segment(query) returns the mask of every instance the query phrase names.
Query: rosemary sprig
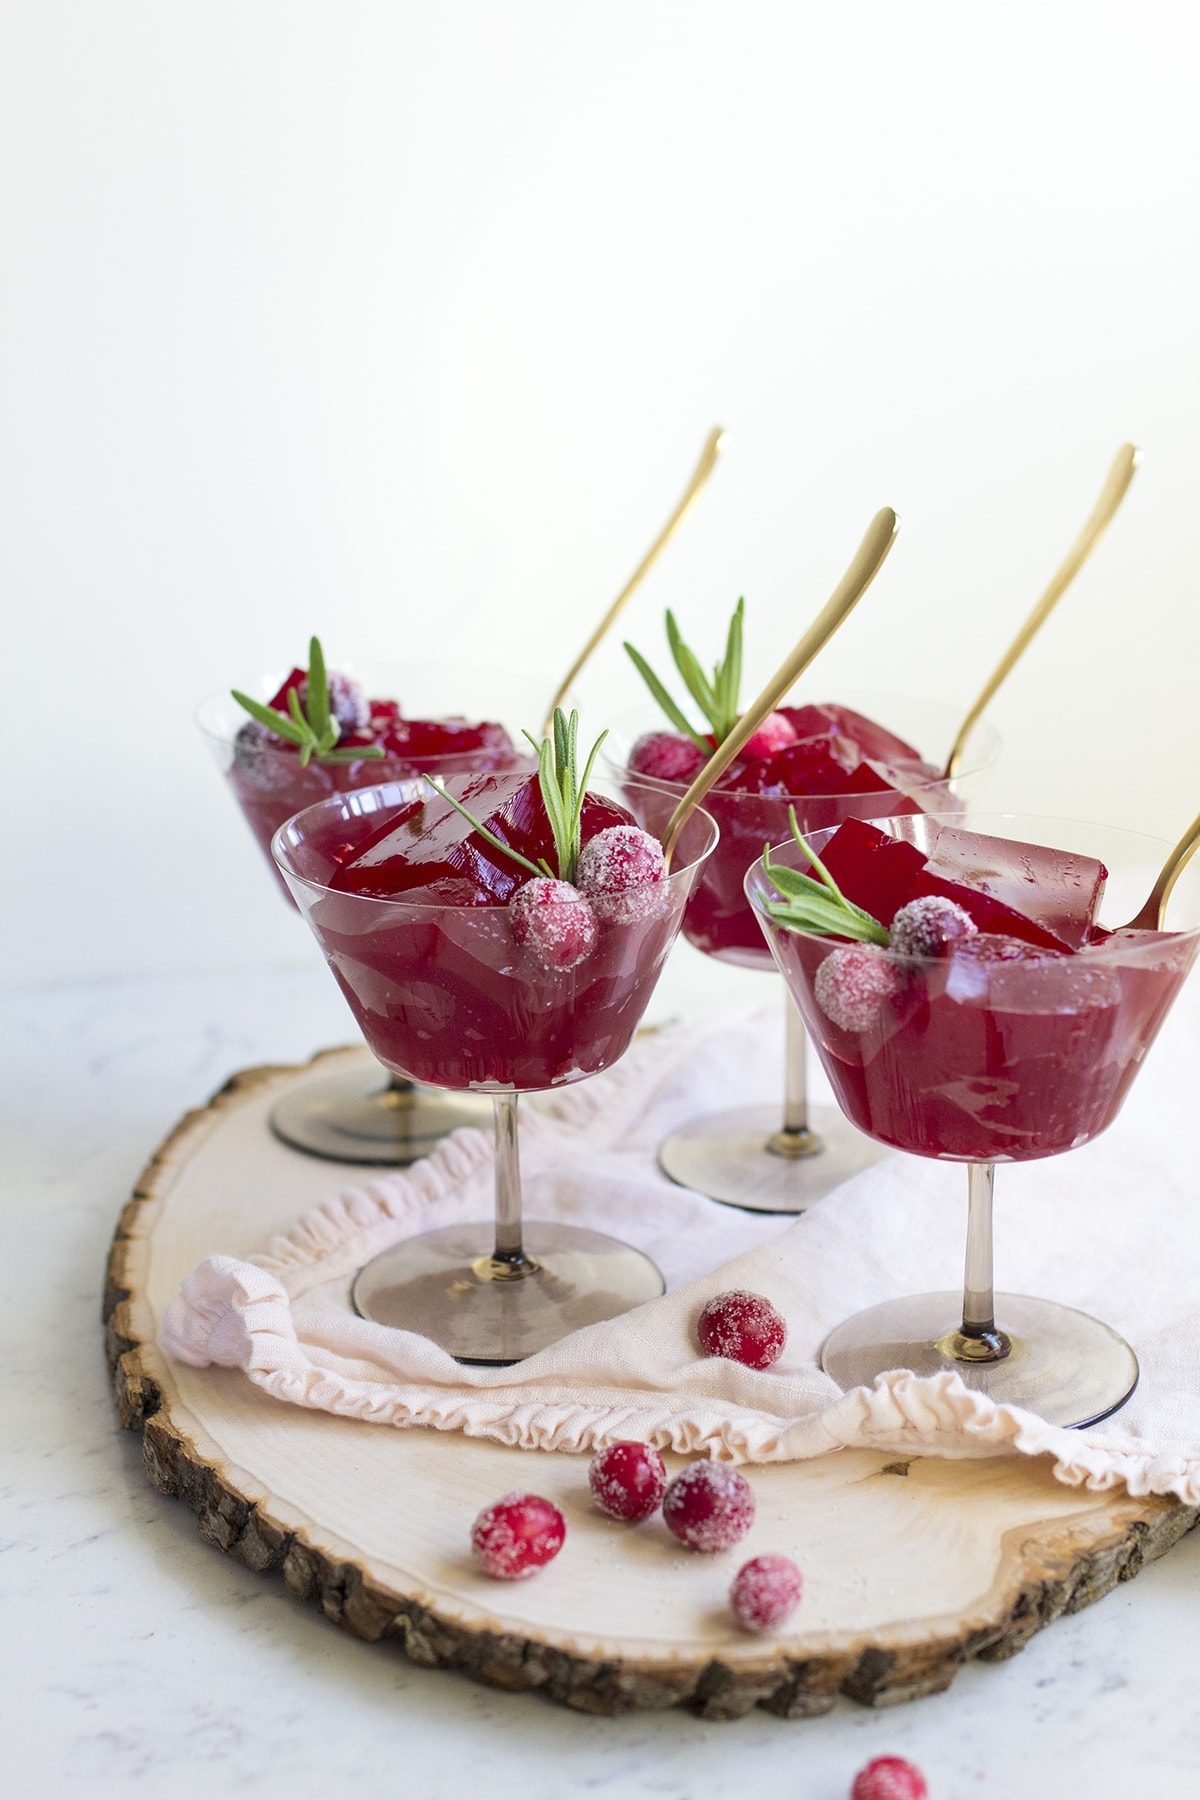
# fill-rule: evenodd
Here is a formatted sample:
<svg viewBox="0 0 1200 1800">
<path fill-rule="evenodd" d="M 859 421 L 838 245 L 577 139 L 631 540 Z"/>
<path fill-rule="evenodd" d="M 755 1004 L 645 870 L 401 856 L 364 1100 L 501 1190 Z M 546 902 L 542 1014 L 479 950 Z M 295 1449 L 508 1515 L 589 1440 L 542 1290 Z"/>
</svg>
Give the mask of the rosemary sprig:
<svg viewBox="0 0 1200 1800">
<path fill-rule="evenodd" d="M 298 748 L 301 767 L 306 767 L 313 757 L 323 763 L 345 763 L 382 758 L 385 753 L 378 744 L 338 750 L 334 748 L 340 736 L 340 726 L 330 707 L 328 681 L 322 648 L 318 638 L 314 635 L 310 641 L 307 681 L 307 712 L 301 705 L 297 689 L 289 688 L 287 694 L 288 713 L 284 713 L 268 706 L 237 690 L 231 690 L 232 697 L 259 723 L 281 738 Z"/>
<path fill-rule="evenodd" d="M 581 816 L 588 783 L 597 753 L 608 734 L 605 730 L 591 747 L 581 778 L 578 773 L 578 712 L 573 709 L 568 719 L 561 708 L 555 708 L 552 737 L 537 742 L 528 732 L 524 734 L 537 753 L 540 790 L 554 837 L 561 881 L 574 882 L 581 845 Z"/>
<path fill-rule="evenodd" d="M 769 846 L 764 849 L 764 870 L 772 885 L 783 899 L 767 903 L 766 909 L 770 917 L 786 928 L 822 936 L 833 936 L 884 946 L 889 944 L 889 932 L 878 920 L 844 896 L 827 868 L 801 835 L 794 808 L 789 805 L 789 821 L 793 837 L 818 873 L 819 880 L 771 859 Z"/>
<path fill-rule="evenodd" d="M 485 840 L 534 875 L 574 882 L 581 845 L 581 819 L 587 784 L 597 754 L 608 732 L 604 731 L 592 746 L 581 777 L 578 772 L 578 712 L 573 710 L 569 717 L 558 707 L 554 713 L 552 735 L 539 743 L 528 731 L 524 734 L 537 754 L 539 787 L 555 843 L 557 871 L 543 858 L 538 865 L 498 837 L 450 794 L 444 784 L 426 775 L 426 780 Z"/>
<path fill-rule="evenodd" d="M 642 654 L 628 641 L 624 647 L 657 703 L 677 730 L 691 739 L 706 756 L 712 755 L 714 737 L 718 746 L 729 734 L 738 720 L 743 648 L 744 601 L 742 597 L 731 616 L 723 657 L 715 663 L 711 680 L 706 675 L 697 656 L 683 638 L 672 610 L 665 614 L 666 631 L 673 662 L 687 690 L 711 728 L 710 737 L 696 730 Z"/>
</svg>

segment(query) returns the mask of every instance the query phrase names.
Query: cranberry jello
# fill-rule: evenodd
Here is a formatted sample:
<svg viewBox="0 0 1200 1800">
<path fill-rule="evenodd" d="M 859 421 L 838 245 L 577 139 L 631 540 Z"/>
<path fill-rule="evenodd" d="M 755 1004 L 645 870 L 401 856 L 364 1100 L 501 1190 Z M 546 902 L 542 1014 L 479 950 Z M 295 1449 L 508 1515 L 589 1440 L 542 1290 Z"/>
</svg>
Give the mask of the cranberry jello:
<svg viewBox="0 0 1200 1800">
<path fill-rule="evenodd" d="M 305 810 L 276 836 L 276 856 L 373 1051 L 395 1074 L 445 1087 L 530 1090 L 571 1082 L 609 1066 L 627 1047 L 672 942 L 696 867 L 715 834 L 702 813 L 685 828 L 674 868 L 668 875 L 659 842 L 625 806 L 572 778 L 570 794 L 544 760 L 538 774 L 479 772 L 440 784 L 416 780 L 360 790 Z M 672 809 L 651 789 L 641 818 L 661 829 Z M 592 870 L 587 892 L 575 880 Z M 612 887 L 598 885 L 607 870 Z M 605 845 L 615 831 L 617 850 Z"/>
<path fill-rule="evenodd" d="M 1110 1124 L 1197 951 L 1197 934 L 1103 929 L 1097 918 L 1108 871 L 1096 857 L 959 828 L 951 821 L 928 819 L 872 823 L 854 820 L 767 857 L 747 876 L 747 887 L 770 945 L 814 1040 L 843 1110 L 861 1130 L 891 1145 L 920 1155 L 982 1162 L 1041 1158 L 1086 1142 Z"/>
<path fill-rule="evenodd" d="M 781 707 L 769 716 L 704 800 L 722 835 L 685 912 L 683 935 L 701 951 L 738 964 L 761 967 L 771 962 L 742 887 L 746 872 L 765 846 L 787 835 L 789 806 L 794 806 L 806 831 L 832 826 L 846 818 L 947 810 L 955 804 L 947 779 L 909 741 L 846 705 L 825 703 Z M 676 670 L 710 729 L 695 728 L 641 654 L 629 643 L 626 649 L 675 729 L 646 731 L 631 745 L 625 765 L 631 775 L 684 789 L 738 721 L 744 603 L 740 600 L 730 623 L 724 654 L 708 680 L 668 611 L 667 634 Z"/>
<path fill-rule="evenodd" d="M 312 639 L 308 669 L 293 668 L 266 703 L 234 690 L 233 697 L 248 715 L 233 734 L 227 775 L 244 817 L 268 861 L 272 836 L 287 817 L 329 795 L 424 772 L 445 774 L 519 767 L 528 762 L 527 750 L 518 750 L 504 726 L 496 721 L 450 716 L 435 719 L 406 717 L 400 698 L 369 696 L 359 683 L 341 672 L 325 670 L 319 639 Z"/>
</svg>

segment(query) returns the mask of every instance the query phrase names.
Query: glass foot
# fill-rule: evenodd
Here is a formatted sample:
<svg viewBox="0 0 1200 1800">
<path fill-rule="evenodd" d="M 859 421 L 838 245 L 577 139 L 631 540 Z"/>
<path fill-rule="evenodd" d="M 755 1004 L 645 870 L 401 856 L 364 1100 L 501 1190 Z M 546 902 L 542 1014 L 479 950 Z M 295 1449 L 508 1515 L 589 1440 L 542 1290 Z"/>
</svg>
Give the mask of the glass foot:
<svg viewBox="0 0 1200 1800">
<path fill-rule="evenodd" d="M 496 1261 L 487 1247 L 494 1227 L 481 1221 L 452 1226 L 407 1241 L 373 1259 L 355 1277 L 351 1296 L 359 1315 L 378 1323 L 423 1334 L 463 1362 L 490 1364 L 517 1363 L 575 1330 L 616 1316 L 665 1292 L 665 1283 L 658 1269 L 644 1254 L 611 1237 L 574 1226 L 534 1221 L 524 1227 L 524 1252 L 516 1264 Z"/>
<path fill-rule="evenodd" d="M 673 1181 L 721 1203 L 764 1213 L 798 1214 L 846 1180 L 892 1152 L 855 1130 L 835 1107 L 816 1107 L 809 1110 L 811 1129 L 804 1142 L 789 1145 L 780 1131 L 779 1107 L 755 1106 L 708 1114 L 689 1122 L 662 1142 L 657 1153 L 660 1166 Z"/>
<path fill-rule="evenodd" d="M 392 1087 L 385 1069 L 369 1065 L 312 1078 L 285 1095 L 270 1112 L 270 1125 L 276 1136 L 293 1148 L 330 1160 L 381 1166 L 406 1166 L 429 1154 L 449 1131 L 464 1125 L 491 1130 L 491 1098 L 424 1087 Z"/>
<path fill-rule="evenodd" d="M 949 1346 L 961 1328 L 963 1303 L 961 1291 L 907 1297 L 877 1305 L 850 1318 L 832 1332 L 821 1349 L 821 1366 L 844 1389 L 870 1384 L 880 1372 L 903 1368 L 923 1376 L 953 1369 L 968 1387 L 985 1393 L 996 1402 L 1027 1408 L 1054 1425 L 1083 1427 L 1107 1416 L 1125 1403 L 1137 1384 L 1139 1369 L 1134 1351 L 1115 1331 L 1083 1312 L 1046 1300 L 1000 1293 L 995 1295 L 996 1324 L 1012 1343 L 1009 1356 L 994 1362 L 957 1360 Z"/>
</svg>

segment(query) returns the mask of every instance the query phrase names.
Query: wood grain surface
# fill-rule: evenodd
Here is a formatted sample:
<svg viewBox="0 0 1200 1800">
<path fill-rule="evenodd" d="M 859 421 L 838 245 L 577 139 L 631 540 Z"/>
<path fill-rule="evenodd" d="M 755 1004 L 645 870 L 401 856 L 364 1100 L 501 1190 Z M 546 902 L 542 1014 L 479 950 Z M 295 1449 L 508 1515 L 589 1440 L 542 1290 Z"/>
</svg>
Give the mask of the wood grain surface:
<svg viewBox="0 0 1200 1800">
<path fill-rule="evenodd" d="M 1055 1483 L 1047 1463 L 1024 1458 L 896 1461 L 852 1450 L 807 1462 L 748 1469 L 759 1509 L 751 1536 L 725 1557 L 687 1553 L 656 1520 L 634 1530 L 605 1521 L 588 1503 L 586 1459 L 514 1450 L 454 1434 L 373 1426 L 285 1405 L 266 1397 L 237 1371 L 191 1369 L 168 1360 L 156 1346 L 158 1319 L 182 1278 L 205 1254 L 248 1252 L 362 1172 L 294 1154 L 270 1135 L 266 1113 L 281 1091 L 365 1053 L 336 1050 L 301 1068 L 261 1068 L 238 1073 L 207 1106 L 185 1116 L 152 1158 L 120 1218 L 111 1249 L 104 1305 L 107 1351 L 122 1425 L 141 1432 L 149 1480 L 196 1512 L 201 1537 L 257 1571 L 280 1570 L 290 1590 L 360 1638 L 397 1643 L 418 1664 L 450 1668 L 502 1690 L 536 1689 L 569 1706 L 598 1714 L 683 1705 L 708 1718 L 736 1718 L 756 1705 L 793 1718 L 829 1711 L 840 1694 L 876 1706 L 945 1689 L 965 1660 L 1007 1658 L 1054 1618 L 1092 1603 L 1178 1541 L 1200 1514 L 1173 1501 L 1090 1494 Z M 551 1497 L 568 1518 L 567 1549 L 533 1580 L 501 1585 L 481 1575 L 468 1557 L 469 1525 L 482 1505 L 516 1487 Z M 740 1633 L 726 1609 L 728 1582 L 743 1559 L 769 1549 L 793 1556 L 805 1571 L 805 1599 L 785 1630 L 766 1638 Z"/>
</svg>

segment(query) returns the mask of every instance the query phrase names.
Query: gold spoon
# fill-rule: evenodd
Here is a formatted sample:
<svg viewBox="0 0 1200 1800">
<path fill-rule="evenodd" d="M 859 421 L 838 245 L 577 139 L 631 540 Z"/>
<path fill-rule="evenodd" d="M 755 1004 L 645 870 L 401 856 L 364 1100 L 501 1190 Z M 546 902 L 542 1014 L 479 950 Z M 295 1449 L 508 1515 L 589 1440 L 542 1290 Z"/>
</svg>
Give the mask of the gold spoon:
<svg viewBox="0 0 1200 1800">
<path fill-rule="evenodd" d="M 551 702 L 543 729 L 543 736 L 552 735 L 554 711 L 560 706 L 583 667 L 680 525 L 714 469 L 725 440 L 724 428 L 714 427 L 709 434 L 699 460 L 684 493 L 668 520 L 625 586 L 612 603 L 562 681 Z"/>
<path fill-rule="evenodd" d="M 1200 845 L 1200 815 L 1198 815 L 1171 850 L 1155 883 L 1142 907 L 1123 929 L 1161 930 L 1170 895 L 1177 880 L 1190 858 Z"/>
<path fill-rule="evenodd" d="M 1098 501 L 1070 551 L 1001 660 L 963 721 L 946 763 L 945 775 L 948 780 L 958 773 L 966 743 L 985 709 L 1083 565 L 1120 506 L 1142 458 L 1142 451 L 1126 442 L 1117 453 Z"/>
<path fill-rule="evenodd" d="M 891 548 L 898 528 L 897 516 L 890 507 L 876 513 L 838 587 L 779 670 L 741 716 L 732 731 L 703 766 L 673 812 L 662 840 L 668 867 L 676 842 L 689 816 L 844 621 L 873 580 Z"/>
</svg>

